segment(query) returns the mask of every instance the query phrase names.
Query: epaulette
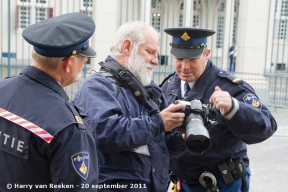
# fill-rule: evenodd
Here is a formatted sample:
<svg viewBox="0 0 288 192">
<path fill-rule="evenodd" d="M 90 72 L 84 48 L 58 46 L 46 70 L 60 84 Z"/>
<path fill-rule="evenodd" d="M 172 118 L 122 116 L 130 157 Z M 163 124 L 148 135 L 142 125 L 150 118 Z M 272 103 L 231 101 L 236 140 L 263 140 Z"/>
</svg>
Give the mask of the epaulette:
<svg viewBox="0 0 288 192">
<path fill-rule="evenodd" d="M 162 86 L 168 79 L 168 83 L 171 77 L 172 79 L 172 77 L 175 73 L 175 72 L 171 74 L 166 77 L 159 85 L 159 87 L 163 87 Z"/>
<path fill-rule="evenodd" d="M 9 76 L 4 78 L 4 79 L 8 79 L 14 77 L 15 77 L 15 75 L 13 76 Z"/>
<path fill-rule="evenodd" d="M 243 80 L 241 78 L 237 77 L 234 75 L 228 72 L 224 71 L 219 71 L 218 74 L 218 76 L 226 78 L 232 82 L 233 83 L 238 84 L 242 84 L 243 82 Z"/>
<path fill-rule="evenodd" d="M 228 72 L 224 71 L 219 71 L 218 74 L 218 76 L 226 78 L 232 82 L 233 83 L 238 85 L 240 84 L 244 84 L 248 85 L 246 87 L 248 86 L 249 89 L 255 93 L 255 91 L 253 87 L 245 81 L 238 77 L 237 77 L 234 75 Z"/>
</svg>

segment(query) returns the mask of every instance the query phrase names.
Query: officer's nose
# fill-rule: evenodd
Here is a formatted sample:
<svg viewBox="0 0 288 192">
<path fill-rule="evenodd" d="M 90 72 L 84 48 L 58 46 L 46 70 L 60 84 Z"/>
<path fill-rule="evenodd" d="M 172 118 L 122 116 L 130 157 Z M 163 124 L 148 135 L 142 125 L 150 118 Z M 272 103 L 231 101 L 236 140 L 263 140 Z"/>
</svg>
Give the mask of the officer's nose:
<svg viewBox="0 0 288 192">
<path fill-rule="evenodd" d="M 190 68 L 190 66 L 186 59 L 183 59 L 181 64 L 181 68 L 185 69 Z"/>
</svg>

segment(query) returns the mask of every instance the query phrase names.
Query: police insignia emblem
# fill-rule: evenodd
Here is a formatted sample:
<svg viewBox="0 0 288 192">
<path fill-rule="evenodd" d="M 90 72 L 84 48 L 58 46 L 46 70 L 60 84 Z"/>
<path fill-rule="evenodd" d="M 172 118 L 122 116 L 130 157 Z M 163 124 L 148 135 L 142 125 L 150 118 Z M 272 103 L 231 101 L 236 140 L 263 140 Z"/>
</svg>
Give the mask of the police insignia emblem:
<svg viewBox="0 0 288 192">
<path fill-rule="evenodd" d="M 183 41 L 188 41 L 190 39 L 189 35 L 185 32 L 181 37 L 181 39 L 185 40 Z"/>
<path fill-rule="evenodd" d="M 80 152 L 76 154 L 75 153 L 72 157 L 71 155 L 72 164 L 75 170 L 82 178 L 86 180 L 88 176 L 89 170 L 89 153 L 85 152 Z"/>
<path fill-rule="evenodd" d="M 84 124 L 82 118 L 78 116 L 75 116 L 75 118 L 78 124 Z"/>
<path fill-rule="evenodd" d="M 248 94 L 243 97 L 244 102 L 256 108 L 262 108 L 262 103 L 260 101 L 255 95 L 251 94 Z"/>
</svg>

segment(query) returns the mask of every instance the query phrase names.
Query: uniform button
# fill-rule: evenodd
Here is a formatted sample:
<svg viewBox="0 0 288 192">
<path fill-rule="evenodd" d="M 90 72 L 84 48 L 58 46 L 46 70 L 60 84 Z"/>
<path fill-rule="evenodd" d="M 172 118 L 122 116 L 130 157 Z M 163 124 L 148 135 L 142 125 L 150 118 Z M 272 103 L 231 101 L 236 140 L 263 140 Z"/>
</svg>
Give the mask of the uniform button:
<svg viewBox="0 0 288 192">
<path fill-rule="evenodd" d="M 68 99 L 68 103 L 71 103 L 70 99 L 69 101 Z"/>
<path fill-rule="evenodd" d="M 222 74 L 224 72 L 221 71 L 218 73 Z"/>
<path fill-rule="evenodd" d="M 155 172 L 155 168 L 154 169 L 153 167 L 152 172 Z"/>
</svg>

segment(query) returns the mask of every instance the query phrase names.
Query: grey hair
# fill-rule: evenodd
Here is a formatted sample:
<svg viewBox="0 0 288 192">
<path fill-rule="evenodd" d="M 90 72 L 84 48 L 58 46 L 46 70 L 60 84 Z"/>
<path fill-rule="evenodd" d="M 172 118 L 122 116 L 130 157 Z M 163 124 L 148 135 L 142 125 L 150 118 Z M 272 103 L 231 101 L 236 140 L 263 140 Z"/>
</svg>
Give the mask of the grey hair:
<svg viewBox="0 0 288 192">
<path fill-rule="evenodd" d="M 154 28 L 147 24 L 141 21 L 136 21 L 132 22 L 128 22 L 119 27 L 116 33 L 110 49 L 111 53 L 110 53 L 112 57 L 122 55 L 121 51 L 122 47 L 122 43 L 127 39 L 131 41 L 131 45 L 135 47 L 132 48 L 137 48 L 138 46 L 146 42 L 144 33 L 146 28 L 151 28 L 159 35 L 158 33 Z"/>
<path fill-rule="evenodd" d="M 39 64 L 39 65 L 43 65 L 42 66 L 52 70 L 58 69 L 57 68 L 62 61 L 63 57 L 49 57 L 41 55 L 36 52 L 34 51 L 36 50 L 32 50 L 32 56 L 33 60 Z"/>
</svg>

